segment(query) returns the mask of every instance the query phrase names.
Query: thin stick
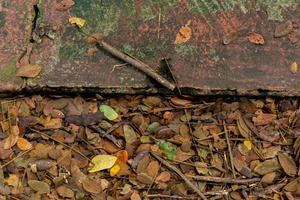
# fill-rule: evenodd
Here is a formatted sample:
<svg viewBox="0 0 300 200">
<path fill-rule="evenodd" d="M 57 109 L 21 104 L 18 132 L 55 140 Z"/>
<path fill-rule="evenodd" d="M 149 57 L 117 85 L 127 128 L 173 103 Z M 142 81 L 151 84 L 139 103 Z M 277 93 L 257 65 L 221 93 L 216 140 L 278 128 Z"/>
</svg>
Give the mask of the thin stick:
<svg viewBox="0 0 300 200">
<path fill-rule="evenodd" d="M 8 165 L 18 158 L 24 155 L 33 149 L 31 148 L 27 150 L 23 152 L 22 152 L 12 159 L 0 166 L 0 168 L 2 168 Z"/>
<path fill-rule="evenodd" d="M 168 168 L 172 170 L 178 174 L 185 182 L 188 186 L 196 192 L 203 200 L 207 200 L 207 199 L 203 193 L 186 177 L 179 169 L 172 165 L 170 163 L 159 156 L 152 153 L 150 154 L 159 161 Z"/>
<path fill-rule="evenodd" d="M 262 179 L 258 178 L 244 179 L 240 179 L 224 178 L 219 177 L 205 176 L 189 176 L 195 180 L 202 181 L 213 182 L 217 183 L 221 183 L 238 184 L 248 184 L 256 182 L 258 182 Z"/>
<path fill-rule="evenodd" d="M 224 130 L 227 143 L 228 147 L 229 154 L 230 158 L 231 166 L 234 179 L 235 177 L 236 179 L 236 177 L 233 161 L 233 156 L 232 154 L 230 142 L 227 129 L 226 126 L 225 121 L 223 121 Z"/>
<path fill-rule="evenodd" d="M 51 136 L 48 135 L 44 133 L 39 131 L 32 128 L 28 128 L 31 130 L 42 135 L 43 136 L 48 138 L 66 147 L 79 154 L 86 159 L 90 161 L 92 160 L 90 159 L 82 153 L 81 152 L 66 144 L 56 139 Z"/>
<path fill-rule="evenodd" d="M 157 81 L 159 83 L 164 86 L 173 91 L 175 89 L 175 85 L 157 73 L 148 65 L 139 60 L 133 58 L 118 50 L 109 44 L 102 40 L 97 42 L 97 47 L 105 50 L 113 55 L 118 58 L 130 64 L 138 69 L 142 71 L 147 75 L 151 77 Z"/>
</svg>

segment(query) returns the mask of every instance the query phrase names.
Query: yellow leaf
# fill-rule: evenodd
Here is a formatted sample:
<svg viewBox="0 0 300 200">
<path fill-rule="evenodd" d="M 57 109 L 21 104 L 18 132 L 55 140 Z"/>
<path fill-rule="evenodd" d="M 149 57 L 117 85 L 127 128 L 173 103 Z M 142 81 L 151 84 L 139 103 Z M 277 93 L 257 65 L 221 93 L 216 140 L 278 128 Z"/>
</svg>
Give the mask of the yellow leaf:
<svg viewBox="0 0 300 200">
<path fill-rule="evenodd" d="M 94 157 L 91 162 L 92 162 L 92 166 L 93 165 L 89 170 L 90 173 L 95 172 L 96 172 L 113 167 L 113 166 L 117 160 L 117 158 L 116 156 L 108 155 L 98 155 Z"/>
<path fill-rule="evenodd" d="M 298 69 L 298 66 L 296 62 L 293 62 L 290 67 L 290 69 L 291 73 L 296 74 Z"/>
<path fill-rule="evenodd" d="M 120 171 L 121 167 L 117 164 L 113 166 L 110 170 L 110 176 L 114 177 L 112 176 L 114 176 Z"/>
<path fill-rule="evenodd" d="M 244 144 L 248 150 L 251 150 L 252 148 L 252 142 L 249 140 L 244 140 Z"/>
<path fill-rule="evenodd" d="M 19 177 L 18 176 L 14 174 L 10 174 L 8 178 L 6 180 L 5 178 L 5 183 L 10 186 L 17 187 L 19 185 L 20 187 L 19 183 L 20 184 L 22 183 L 19 181 Z"/>
<path fill-rule="evenodd" d="M 32 148 L 32 144 L 27 140 L 23 138 L 18 138 L 17 143 L 18 148 L 23 151 L 24 151 L 28 150 Z"/>
<path fill-rule="evenodd" d="M 83 27 L 86 21 L 87 20 L 81 19 L 83 18 L 74 17 L 70 17 L 69 19 L 69 23 L 74 24 L 81 28 Z"/>
</svg>

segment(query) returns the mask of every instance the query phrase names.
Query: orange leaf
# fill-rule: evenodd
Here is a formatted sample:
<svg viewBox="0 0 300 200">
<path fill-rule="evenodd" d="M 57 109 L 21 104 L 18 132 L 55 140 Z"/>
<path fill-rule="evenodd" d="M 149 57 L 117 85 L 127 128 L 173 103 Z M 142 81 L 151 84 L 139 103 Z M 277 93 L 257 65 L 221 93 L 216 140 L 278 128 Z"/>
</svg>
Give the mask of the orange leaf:
<svg viewBox="0 0 300 200">
<path fill-rule="evenodd" d="M 122 168 L 117 164 L 115 164 L 110 170 L 110 176 L 112 176 L 112 177 L 116 175 L 116 173 L 117 175 L 120 170 Z"/>
<path fill-rule="evenodd" d="M 262 35 L 257 33 L 250 33 L 247 38 L 248 38 L 249 42 L 254 43 L 252 44 L 263 45 L 265 43 L 264 39 Z"/>
<path fill-rule="evenodd" d="M 42 65 L 36 64 L 26 64 L 28 65 L 24 65 L 20 66 L 20 67 L 17 71 L 16 76 L 29 78 L 33 78 L 35 77 L 40 73 L 42 69 Z"/>
<path fill-rule="evenodd" d="M 174 43 L 176 44 L 180 44 L 185 43 L 190 39 L 192 34 L 192 30 L 189 26 L 191 22 L 191 20 L 188 20 L 188 21 L 185 25 L 181 27 L 179 31 L 176 35 L 176 38 Z"/>
<path fill-rule="evenodd" d="M 115 152 L 115 156 L 119 159 L 118 160 L 125 163 L 128 161 L 128 152 L 125 150 L 121 150 L 116 153 Z"/>
<path fill-rule="evenodd" d="M 32 144 L 27 140 L 23 138 L 18 138 L 17 143 L 18 148 L 23 151 L 24 151 L 28 150 L 32 148 Z"/>
</svg>

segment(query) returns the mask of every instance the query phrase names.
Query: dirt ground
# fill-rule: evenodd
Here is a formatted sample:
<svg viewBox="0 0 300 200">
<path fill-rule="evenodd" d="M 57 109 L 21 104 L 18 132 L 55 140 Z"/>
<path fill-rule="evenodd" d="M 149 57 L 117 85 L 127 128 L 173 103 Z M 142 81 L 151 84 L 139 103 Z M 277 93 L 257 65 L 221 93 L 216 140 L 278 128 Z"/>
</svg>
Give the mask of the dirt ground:
<svg viewBox="0 0 300 200">
<path fill-rule="evenodd" d="M 283 99 L 263 98 L 259 99 L 243 98 L 220 98 L 216 99 L 168 96 L 129 96 L 105 97 L 98 95 L 94 97 L 51 97 L 35 95 L 10 99 L 1 99 L 0 132 L 0 199 L 54 199 L 136 200 L 145 199 L 245 199 L 249 200 L 264 199 L 296 199 L 300 192 L 299 166 L 300 144 L 300 116 L 298 99 Z"/>
</svg>

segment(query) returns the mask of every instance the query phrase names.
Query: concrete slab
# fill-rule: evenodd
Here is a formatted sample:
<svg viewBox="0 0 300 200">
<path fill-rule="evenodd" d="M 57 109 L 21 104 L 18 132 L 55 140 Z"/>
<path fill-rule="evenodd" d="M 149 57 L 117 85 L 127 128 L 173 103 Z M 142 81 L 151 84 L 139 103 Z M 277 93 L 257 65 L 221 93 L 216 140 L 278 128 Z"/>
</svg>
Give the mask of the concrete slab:
<svg viewBox="0 0 300 200">
<path fill-rule="evenodd" d="M 50 0 L 36 1 L 19 6 L 18 1 L 2 1 L 0 13 L 2 26 L 0 39 L 1 43 L 0 66 L 0 91 L 27 89 L 55 89 L 88 90 L 109 93 L 125 92 L 130 93 L 146 92 L 153 93 L 160 91 L 161 87 L 141 72 L 103 51 L 98 51 L 91 57 L 85 55 L 93 46 L 86 42 L 86 36 L 79 32 L 77 28 L 68 23 L 68 19 L 73 16 L 87 20 L 83 30 L 91 34 L 99 32 L 105 36 L 105 41 L 122 51 L 148 64 L 159 72 L 162 67 L 162 60 L 167 58 L 179 87 L 186 93 L 200 94 L 283 95 L 300 95 L 300 72 L 293 74 L 290 70 L 290 66 L 293 62 L 300 63 L 300 2 L 296 0 L 261 1 L 209 0 L 130 0 L 126 1 L 110 0 L 95 1 L 91 0 L 76 0 L 71 8 L 62 11 L 58 2 Z M 22 62 L 38 63 L 44 66 L 41 75 L 34 79 L 26 80 L 26 84 L 14 76 L 14 66 L 18 67 Z M 265 44 L 259 45 L 249 42 L 248 38 L 251 33 L 261 34 Z M 278 37 L 273 37 L 276 29 L 284 36 Z M 37 12 L 37 18 L 33 19 Z"/>
</svg>

